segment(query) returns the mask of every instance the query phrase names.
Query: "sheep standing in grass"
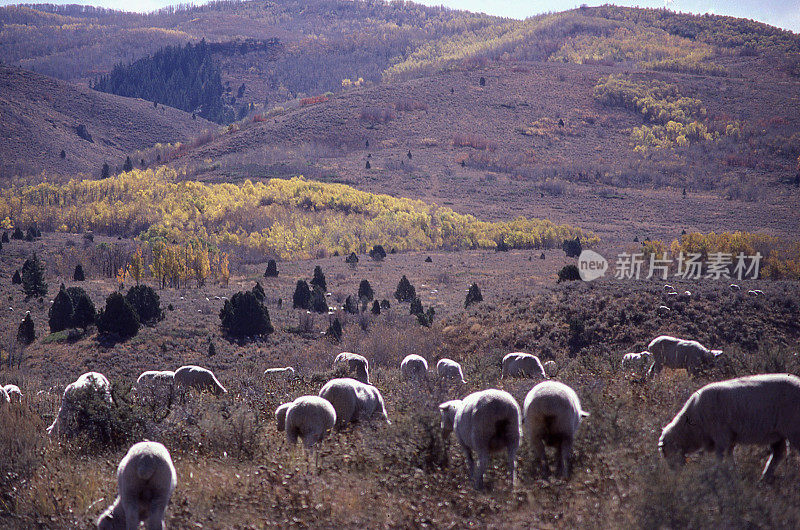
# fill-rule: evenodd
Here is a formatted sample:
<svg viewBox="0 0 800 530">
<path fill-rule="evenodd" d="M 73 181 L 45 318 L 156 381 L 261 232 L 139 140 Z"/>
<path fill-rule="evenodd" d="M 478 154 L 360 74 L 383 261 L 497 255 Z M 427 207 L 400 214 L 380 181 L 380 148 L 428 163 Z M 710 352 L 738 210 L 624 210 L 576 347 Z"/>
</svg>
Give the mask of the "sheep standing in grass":
<svg viewBox="0 0 800 530">
<path fill-rule="evenodd" d="M 334 361 L 334 370 L 344 367 L 347 374 L 353 374 L 353 377 L 362 383 L 369 384 L 369 365 L 367 360 L 364 356 L 349 352 L 343 352 L 338 354 Z"/>
<path fill-rule="evenodd" d="M 705 366 L 712 364 L 718 356 L 722 355 L 722 350 L 710 350 L 703 346 L 699 342 L 691 340 L 684 340 L 669 336 L 663 335 L 651 341 L 647 349 L 652 354 L 653 362 L 649 372 L 650 375 L 660 372 L 664 366 L 673 369 L 685 368 L 691 375 L 696 375 Z"/>
<path fill-rule="evenodd" d="M 79 413 L 94 403 L 109 407 L 113 402 L 111 395 L 111 386 L 107 378 L 102 374 L 95 372 L 86 372 L 75 381 L 67 386 L 64 391 L 59 411 L 54 421 L 47 429 L 48 434 L 52 436 L 71 436 L 79 428 L 78 421 Z"/>
<path fill-rule="evenodd" d="M 558 367 L 555 361 L 549 360 L 542 364 L 542 366 L 547 377 L 551 378 L 556 376 L 558 372 Z"/>
<path fill-rule="evenodd" d="M 198 366 L 188 365 L 177 369 L 174 376 L 174 382 L 176 390 L 180 391 L 182 399 L 185 399 L 185 394 L 187 390 L 192 389 L 202 392 L 207 391 L 215 395 L 225 394 L 227 391 L 221 384 L 210 370 Z"/>
<path fill-rule="evenodd" d="M 762 479 L 771 479 L 776 467 L 785 456 L 787 439 L 794 447 L 800 447 L 800 378 L 786 374 L 766 374 L 744 377 L 708 384 L 692 394 L 681 410 L 663 430 L 659 442 L 660 453 L 673 465 L 682 464 L 687 454 L 700 450 L 715 451 L 718 458 L 722 459 L 725 454 L 732 455 L 735 443 L 754 445 L 769 445 L 772 452 L 762 474 Z"/>
<path fill-rule="evenodd" d="M 135 387 L 138 397 L 142 403 L 169 408 L 172 404 L 174 389 L 175 372 L 171 371 L 144 371 L 137 379 Z"/>
<path fill-rule="evenodd" d="M 264 374 L 267 378 L 274 379 L 281 379 L 290 380 L 295 377 L 295 369 L 292 367 L 285 367 L 283 368 L 270 368 L 265 370 Z"/>
<path fill-rule="evenodd" d="M 741 287 L 739 285 L 735 284 L 730 284 L 729 288 L 733 291 L 741 291 Z"/>
<path fill-rule="evenodd" d="M 442 358 L 437 363 L 437 373 L 440 379 L 453 380 L 462 383 L 466 383 L 463 376 L 463 372 L 460 364 L 448 358 Z"/>
<path fill-rule="evenodd" d="M 403 359 L 400 366 L 402 377 L 407 380 L 415 380 L 424 379 L 427 377 L 428 363 L 424 358 L 416 354 L 410 354 Z"/>
<path fill-rule="evenodd" d="M 11 403 L 15 403 L 18 404 L 22 402 L 23 396 L 20 389 L 17 385 L 8 384 L 3 387 L 9 398 Z"/>
<path fill-rule="evenodd" d="M 547 379 L 547 376 L 541 363 L 538 357 L 531 354 L 520 352 L 515 352 L 505 355 L 502 361 L 502 365 L 501 380 L 510 377 L 521 377 Z"/>
<path fill-rule="evenodd" d="M 305 448 L 310 449 L 318 442 L 324 439 L 326 433 L 332 429 L 336 422 L 336 413 L 332 404 L 326 399 L 316 396 L 302 396 L 289 403 L 282 405 L 276 411 L 276 415 L 279 431 L 285 430 L 288 443 L 296 444 L 298 437 L 302 440 Z"/>
<path fill-rule="evenodd" d="M 520 409 L 515 399 L 507 392 L 494 389 L 489 389 L 470 394 L 462 400 L 452 400 L 439 405 L 443 438 L 447 440 L 451 432 L 456 432 L 456 437 L 466 456 L 469 474 L 476 489 L 483 489 L 483 476 L 487 468 L 490 453 L 502 450 L 507 452 L 508 469 L 513 483 L 516 482 L 516 456 L 520 439 Z M 476 469 L 473 453 L 477 453 L 478 465 Z"/>
<path fill-rule="evenodd" d="M 523 427 L 536 459 L 540 462 L 542 473 L 546 476 L 549 472 L 546 460 L 545 445 L 557 447 L 558 457 L 556 473 L 563 477 L 569 477 L 569 461 L 571 457 L 575 434 L 581 421 L 588 413 L 582 410 L 578 396 L 573 389 L 562 383 L 554 381 L 543 381 L 532 388 L 526 396 L 523 406 L 524 415 Z"/>
<path fill-rule="evenodd" d="M 639 353 L 628 353 L 623 356 L 621 364 L 622 371 L 631 371 L 644 374 L 650 366 L 652 362 L 652 354 L 648 351 L 643 351 Z"/>
<path fill-rule="evenodd" d="M 133 445 L 119 464 L 117 472 L 118 494 L 114 502 L 98 519 L 97 525 L 100 530 L 137 529 L 142 521 L 148 530 L 163 530 L 165 526 L 165 512 L 171 496 L 177 484 L 177 478 L 174 466 L 168 450 L 159 442 L 145 441 Z"/>
<path fill-rule="evenodd" d="M 349 423 L 370 419 L 375 413 L 379 413 L 386 421 L 390 423 L 383 398 L 379 390 L 375 387 L 350 378 L 338 378 L 330 381 L 323 386 L 319 393 L 319 397 L 326 399 L 332 404 L 336 415 L 336 426 L 339 430 Z"/>
</svg>

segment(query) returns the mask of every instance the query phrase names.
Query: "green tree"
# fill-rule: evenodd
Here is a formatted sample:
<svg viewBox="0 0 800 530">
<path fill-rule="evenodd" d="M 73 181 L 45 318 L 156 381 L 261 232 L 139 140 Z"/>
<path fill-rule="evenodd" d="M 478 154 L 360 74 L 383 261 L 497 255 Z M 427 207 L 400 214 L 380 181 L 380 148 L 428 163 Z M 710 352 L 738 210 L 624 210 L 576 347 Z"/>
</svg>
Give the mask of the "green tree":
<svg viewBox="0 0 800 530">
<path fill-rule="evenodd" d="M 394 295 L 397 300 L 401 302 L 409 302 L 413 301 L 416 297 L 416 291 L 413 285 L 412 285 L 404 274 L 398 284 L 397 288 Z"/>
<path fill-rule="evenodd" d="M 136 311 L 122 294 L 115 292 L 107 296 L 105 308 L 99 312 L 97 319 L 97 328 L 100 335 L 105 337 L 124 340 L 134 336 L 138 333 L 140 325 Z"/>
<path fill-rule="evenodd" d="M 156 291 L 150 287 L 145 285 L 138 285 L 130 288 L 125 296 L 126 300 L 136 312 L 141 323 L 152 324 L 164 318 L 164 314 L 160 306 L 160 298 Z"/>
<path fill-rule="evenodd" d="M 385 259 L 387 254 L 384 248 L 380 245 L 375 245 L 371 251 L 370 249 L 369 256 L 375 261 L 381 261 Z"/>
<path fill-rule="evenodd" d="M 230 299 L 226 300 L 220 312 L 221 325 L 225 333 L 233 338 L 239 339 L 267 335 L 274 331 L 267 308 L 259 301 L 252 291 L 242 291 L 233 295 Z"/>
<path fill-rule="evenodd" d="M 16 270 L 12 278 L 12 284 L 13 284 L 17 285 L 22 283 L 21 275 L 19 270 Z"/>
<path fill-rule="evenodd" d="M 60 290 L 54 299 L 53 303 L 50 308 L 48 313 L 50 332 L 55 333 L 63 330 L 72 327 L 74 309 L 72 301 L 66 291 L 64 284 L 61 284 Z"/>
<path fill-rule="evenodd" d="M 74 270 L 73 279 L 75 281 L 85 281 L 85 276 L 83 268 L 81 264 L 77 264 Z"/>
<path fill-rule="evenodd" d="M 252 292 L 256 297 L 259 301 L 263 303 L 265 299 L 265 292 L 263 288 L 259 282 L 256 282 L 255 286 L 253 287 Z"/>
<path fill-rule="evenodd" d="M 375 315 L 380 315 L 381 311 L 380 303 L 376 300 L 375 300 L 372 305 L 371 312 Z"/>
<path fill-rule="evenodd" d="M 97 315 L 95 306 L 90 298 L 83 288 L 77 287 L 69 287 L 66 291 L 72 303 L 74 309 L 72 318 L 71 327 L 77 327 L 85 329 L 96 322 Z"/>
<path fill-rule="evenodd" d="M 35 252 L 32 257 L 25 261 L 23 265 L 21 277 L 22 280 L 23 290 L 28 298 L 32 297 L 43 296 L 47 293 L 47 285 L 44 281 L 44 266 Z"/>
<path fill-rule="evenodd" d="M 360 283 L 358 291 L 358 298 L 362 301 L 366 300 L 368 301 L 372 301 L 374 297 L 374 293 L 372 288 L 368 280 L 364 279 Z"/>
<path fill-rule="evenodd" d="M 313 277 L 310 283 L 311 289 L 317 288 L 321 289 L 323 292 L 327 291 L 327 285 L 326 281 L 325 276 L 320 266 L 316 266 L 313 273 Z"/>
<path fill-rule="evenodd" d="M 276 277 L 279 275 L 276 262 L 274 259 L 269 259 L 267 267 L 264 276 L 265 278 Z"/>
<path fill-rule="evenodd" d="M 25 345 L 31 344 L 35 339 L 35 326 L 29 311 L 18 326 L 17 341 L 22 344 Z"/>
<path fill-rule="evenodd" d="M 482 294 L 477 284 L 478 283 L 473 283 L 470 287 L 466 297 L 465 304 L 465 308 L 469 307 L 471 304 L 483 301 Z"/>
<path fill-rule="evenodd" d="M 325 296 L 325 292 L 320 288 L 315 286 L 312 292 L 311 309 L 312 310 L 318 313 L 327 313 L 329 310 L 328 304 Z"/>
<path fill-rule="evenodd" d="M 133 167 L 133 164 L 131 160 L 130 156 L 126 156 L 126 159 L 123 165 L 123 170 L 124 172 L 128 172 L 132 171 Z"/>
<path fill-rule="evenodd" d="M 105 179 L 110 177 L 110 168 L 108 164 L 109 163 L 104 163 L 101 170 L 101 179 Z"/>
<path fill-rule="evenodd" d="M 298 280 L 297 282 L 295 291 L 293 297 L 293 309 L 302 309 L 309 310 L 311 306 L 311 293 L 308 284 L 305 280 Z"/>
</svg>

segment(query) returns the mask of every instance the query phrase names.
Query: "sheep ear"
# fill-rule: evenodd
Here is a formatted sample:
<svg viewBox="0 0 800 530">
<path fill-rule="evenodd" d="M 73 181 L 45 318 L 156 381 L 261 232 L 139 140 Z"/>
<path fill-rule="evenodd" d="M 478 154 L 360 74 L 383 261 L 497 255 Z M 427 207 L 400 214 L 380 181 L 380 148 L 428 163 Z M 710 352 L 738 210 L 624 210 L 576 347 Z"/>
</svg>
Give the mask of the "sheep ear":
<svg viewBox="0 0 800 530">
<path fill-rule="evenodd" d="M 442 411 L 449 409 L 450 405 L 447 403 L 443 403 L 439 405 L 439 410 Z"/>
</svg>

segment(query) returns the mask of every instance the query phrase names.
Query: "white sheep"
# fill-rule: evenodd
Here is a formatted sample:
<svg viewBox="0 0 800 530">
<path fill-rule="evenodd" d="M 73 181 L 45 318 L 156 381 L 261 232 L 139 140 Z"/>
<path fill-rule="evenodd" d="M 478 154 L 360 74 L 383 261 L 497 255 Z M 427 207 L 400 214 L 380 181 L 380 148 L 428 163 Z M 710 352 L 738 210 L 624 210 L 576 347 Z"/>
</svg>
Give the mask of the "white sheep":
<svg viewBox="0 0 800 530">
<path fill-rule="evenodd" d="M 324 439 L 327 432 L 333 428 L 336 422 L 336 411 L 329 400 L 316 396 L 302 396 L 289 403 L 282 404 L 276 411 L 278 431 L 285 431 L 289 443 L 296 444 L 298 437 L 302 440 L 306 449 L 310 449 L 318 442 Z"/>
<path fill-rule="evenodd" d="M 337 378 L 330 381 L 323 386 L 318 395 L 327 400 L 332 404 L 336 414 L 336 426 L 339 430 L 349 423 L 370 419 L 375 413 L 379 414 L 390 424 L 382 395 L 376 387 L 361 382 L 351 378 Z"/>
<path fill-rule="evenodd" d="M 264 371 L 264 376 L 270 379 L 281 379 L 290 380 L 294 378 L 296 373 L 294 368 L 290 366 L 282 368 L 269 368 Z"/>
<path fill-rule="evenodd" d="M 670 291 L 672 292 L 667 292 L 666 295 L 671 298 L 675 298 L 678 297 L 678 292 L 674 291 Z"/>
<path fill-rule="evenodd" d="M 644 374 L 650 366 L 652 362 L 652 354 L 648 351 L 644 351 L 637 353 L 628 353 L 623 356 L 621 364 L 621 369 L 624 371 L 631 371 Z"/>
<path fill-rule="evenodd" d="M 672 292 L 676 290 L 675 289 L 672 285 L 666 284 L 664 286 L 664 291 L 668 292 Z"/>
<path fill-rule="evenodd" d="M 548 379 L 539 358 L 531 354 L 520 352 L 514 352 L 505 355 L 502 361 L 502 365 L 501 380 L 510 377 L 520 377 Z"/>
<path fill-rule="evenodd" d="M 6 391 L 3 387 L 0 387 L 0 409 L 1 409 L 6 405 L 10 404 L 12 402 L 11 401 L 10 397 Z"/>
<path fill-rule="evenodd" d="M 681 297 L 685 299 L 690 298 L 691 298 L 692 294 L 692 292 L 688 290 L 686 290 L 682 293 Z"/>
<path fill-rule="evenodd" d="M 142 403 L 165 407 L 169 408 L 172 403 L 174 392 L 175 371 L 144 371 L 137 379 L 135 389 L 139 399 Z"/>
<path fill-rule="evenodd" d="M 548 378 L 551 378 L 556 376 L 558 372 L 558 367 L 555 361 L 549 360 L 542 364 L 545 373 Z"/>
<path fill-rule="evenodd" d="M 3 387 L 9 398 L 11 403 L 15 403 L 18 404 L 22 402 L 23 395 L 20 389 L 17 385 L 8 384 Z"/>
<path fill-rule="evenodd" d="M 668 306 L 662 305 L 660 305 L 657 309 L 657 313 L 661 315 L 665 315 L 669 314 L 671 310 Z"/>
<path fill-rule="evenodd" d="M 563 477 L 569 477 L 569 461 L 571 457 L 575 434 L 582 419 L 590 414 L 582 410 L 578 396 L 571 387 L 556 381 L 543 381 L 532 388 L 526 396 L 523 406 L 524 415 L 523 428 L 535 456 L 541 466 L 542 473 L 546 476 L 549 472 L 546 460 L 545 445 L 557 447 L 558 457 L 556 473 Z"/>
<path fill-rule="evenodd" d="M 443 358 L 438 361 L 436 367 L 439 378 L 443 379 L 454 380 L 461 383 L 466 383 L 463 376 L 463 372 L 460 364 L 448 358 Z"/>
<path fill-rule="evenodd" d="M 143 521 L 148 530 L 163 530 L 165 526 L 165 512 L 171 496 L 177 485 L 176 472 L 169 452 L 161 443 L 150 441 L 143 441 L 132 446 L 119 464 L 117 472 L 118 494 L 114 502 L 98 519 L 97 525 L 100 530 L 110 530 L 137 529 Z"/>
<path fill-rule="evenodd" d="M 79 428 L 78 421 L 78 416 L 81 410 L 85 410 L 88 405 L 93 402 L 109 406 L 113 403 L 111 392 L 111 386 L 107 378 L 102 374 L 95 372 L 88 372 L 83 374 L 75 381 L 67 386 L 64 391 L 59 411 L 54 421 L 47 429 L 48 434 L 52 436 L 71 436 Z"/>
<path fill-rule="evenodd" d="M 215 395 L 225 394 L 227 391 L 221 384 L 213 373 L 208 369 L 192 365 L 186 365 L 175 371 L 174 378 L 174 383 L 176 391 L 180 391 L 182 398 L 185 398 L 186 390 L 193 389 L 201 392 L 208 391 Z"/>
<path fill-rule="evenodd" d="M 476 489 L 483 489 L 483 476 L 487 468 L 490 453 L 502 450 L 507 452 L 508 471 L 512 479 L 512 484 L 516 482 L 516 456 L 521 436 L 520 430 L 521 414 L 519 406 L 515 399 L 507 392 L 495 389 L 490 389 L 470 394 L 462 400 L 453 400 L 440 404 L 442 437 L 447 440 L 451 432 L 456 432 L 456 437 L 466 456 L 469 475 Z M 477 453 L 478 465 L 476 469 L 473 452 Z"/>
<path fill-rule="evenodd" d="M 402 361 L 400 367 L 402 378 L 408 380 L 424 379 L 427 377 L 428 365 L 427 361 L 422 356 L 415 354 L 409 354 Z"/>
<path fill-rule="evenodd" d="M 772 452 L 762 474 L 762 479 L 770 479 L 776 467 L 786 454 L 786 440 L 794 447 L 800 447 L 800 378 L 786 374 L 765 374 L 738 378 L 709 384 L 696 391 L 686 402 L 681 410 L 663 430 L 658 444 L 661 454 L 673 465 L 683 464 L 685 455 L 699 450 L 714 451 L 719 459 L 732 454 L 736 443 L 752 445 L 769 445 Z"/>
<path fill-rule="evenodd" d="M 652 354 L 653 362 L 649 372 L 651 375 L 660 372 L 664 366 L 674 369 L 685 368 L 691 375 L 696 375 L 705 366 L 713 363 L 723 352 L 719 350 L 710 350 L 694 340 L 685 340 L 669 336 L 663 335 L 651 341 L 647 349 Z"/>
<path fill-rule="evenodd" d="M 748 293 L 748 295 L 758 297 L 758 296 L 762 296 L 764 294 L 762 290 L 749 290 Z"/>
<path fill-rule="evenodd" d="M 729 287 L 732 291 L 740 291 L 741 289 L 741 287 L 739 285 L 735 284 L 730 284 Z"/>
<path fill-rule="evenodd" d="M 343 352 L 338 354 L 334 361 L 334 369 L 344 368 L 347 374 L 354 374 L 354 378 L 366 384 L 369 384 L 369 364 L 366 358 L 361 355 L 349 352 Z"/>
</svg>

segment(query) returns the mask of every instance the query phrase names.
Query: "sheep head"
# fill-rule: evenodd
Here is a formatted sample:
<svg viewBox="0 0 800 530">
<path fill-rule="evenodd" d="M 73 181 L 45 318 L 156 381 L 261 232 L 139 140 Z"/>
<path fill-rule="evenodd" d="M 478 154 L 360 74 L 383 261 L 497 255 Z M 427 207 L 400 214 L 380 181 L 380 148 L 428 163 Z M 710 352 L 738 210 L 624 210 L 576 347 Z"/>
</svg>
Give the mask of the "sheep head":
<svg viewBox="0 0 800 530">
<path fill-rule="evenodd" d="M 285 431 L 285 427 L 286 417 L 288 410 L 292 403 L 286 403 L 281 405 L 277 408 L 275 412 L 278 432 L 282 432 Z"/>
<path fill-rule="evenodd" d="M 440 403 L 439 408 L 441 416 L 441 421 L 442 437 L 446 440 L 454 429 L 455 417 L 461 405 L 461 400 L 452 400 L 441 404 Z"/>
</svg>

